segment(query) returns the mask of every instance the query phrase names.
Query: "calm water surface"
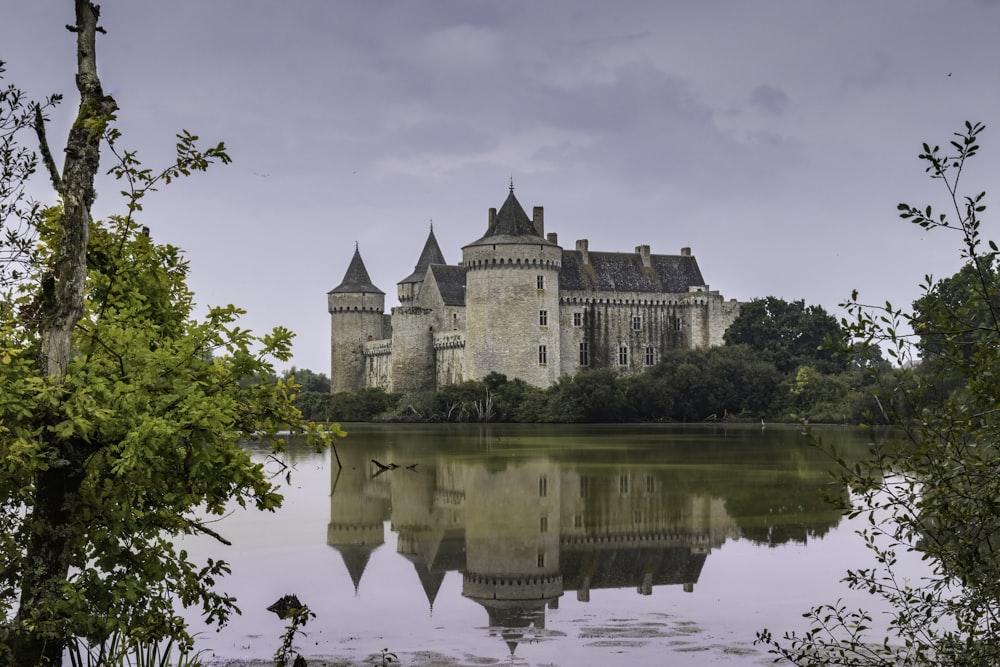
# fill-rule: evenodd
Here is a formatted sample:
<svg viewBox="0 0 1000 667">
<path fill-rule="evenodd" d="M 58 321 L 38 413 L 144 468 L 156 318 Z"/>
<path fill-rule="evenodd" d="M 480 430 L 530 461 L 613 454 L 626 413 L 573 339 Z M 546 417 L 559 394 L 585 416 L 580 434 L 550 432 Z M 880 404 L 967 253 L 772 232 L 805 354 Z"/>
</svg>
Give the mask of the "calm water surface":
<svg viewBox="0 0 1000 667">
<path fill-rule="evenodd" d="M 220 633 L 205 630 L 198 643 L 216 658 L 269 658 L 284 624 L 264 609 L 284 593 L 294 593 L 318 615 L 298 644 L 304 654 L 364 662 L 386 646 L 411 665 L 428 651 L 461 664 L 572 665 L 769 665 L 771 657 L 752 644 L 756 630 L 802 628 L 801 613 L 816 603 L 855 599 L 839 581 L 847 568 L 869 563 L 868 554 L 850 526 L 824 502 L 822 493 L 843 493 L 829 481 L 827 456 L 807 443 L 798 427 L 724 426 L 461 426 L 348 424 L 349 437 L 338 445 L 342 471 L 330 455 L 292 446 L 286 458 L 292 467 L 284 507 L 277 513 L 237 512 L 212 526 L 235 543 L 227 548 L 200 537 L 185 540 L 191 554 L 223 556 L 234 568 L 222 587 L 237 597 L 244 613 Z M 858 429 L 818 430 L 851 458 L 863 455 L 866 439 Z M 400 467 L 381 472 L 371 459 Z"/>
</svg>

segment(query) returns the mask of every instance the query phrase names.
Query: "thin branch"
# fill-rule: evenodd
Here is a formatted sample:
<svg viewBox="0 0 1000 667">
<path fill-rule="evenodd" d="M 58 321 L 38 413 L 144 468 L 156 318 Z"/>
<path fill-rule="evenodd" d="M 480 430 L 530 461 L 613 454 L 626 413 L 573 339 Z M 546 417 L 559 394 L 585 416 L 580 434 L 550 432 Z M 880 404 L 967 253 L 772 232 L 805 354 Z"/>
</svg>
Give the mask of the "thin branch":
<svg viewBox="0 0 1000 667">
<path fill-rule="evenodd" d="M 188 527 L 192 530 L 198 532 L 208 535 L 214 538 L 218 541 L 228 546 L 232 546 L 232 542 L 223 537 L 218 533 L 199 522 L 188 519 L 187 522 Z"/>
<path fill-rule="evenodd" d="M 51 179 L 56 192 L 61 194 L 62 190 L 62 185 L 61 178 L 51 153 L 47 139 L 41 105 L 34 103 L 34 128 L 38 139 L 43 161 Z"/>
</svg>

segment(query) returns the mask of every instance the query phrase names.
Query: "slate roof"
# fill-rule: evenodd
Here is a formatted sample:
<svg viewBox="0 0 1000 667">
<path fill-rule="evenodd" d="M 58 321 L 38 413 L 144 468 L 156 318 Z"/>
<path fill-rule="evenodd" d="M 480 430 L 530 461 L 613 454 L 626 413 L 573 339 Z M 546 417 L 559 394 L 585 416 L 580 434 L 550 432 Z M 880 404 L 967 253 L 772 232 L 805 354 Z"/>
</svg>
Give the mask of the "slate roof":
<svg viewBox="0 0 1000 667">
<path fill-rule="evenodd" d="M 357 246 L 355 252 L 342 281 L 339 285 L 331 290 L 328 294 L 339 293 L 368 293 L 385 294 L 372 283 Z"/>
<path fill-rule="evenodd" d="M 441 295 L 445 305 L 452 306 L 465 306 L 466 268 L 462 266 L 440 265 L 432 265 L 430 269 L 433 273 Z"/>
<path fill-rule="evenodd" d="M 665 293 L 687 293 L 690 286 L 701 286 L 705 283 L 694 256 L 687 255 L 650 255 L 650 268 L 643 267 L 641 256 L 635 253 L 588 252 L 589 265 L 584 265 L 581 252 L 574 250 L 563 250 L 560 277 L 560 290 L 579 291 L 603 291 Z"/>
<path fill-rule="evenodd" d="M 414 271 L 408 276 L 399 282 L 399 284 L 414 283 L 422 282 L 424 280 L 428 267 L 433 264 L 438 264 L 442 265 L 447 264 L 433 232 L 432 227 L 423 249 L 416 264 Z"/>
<path fill-rule="evenodd" d="M 528 216 L 515 196 L 511 185 L 508 197 L 495 216 L 491 225 L 484 236 L 466 246 L 493 244 L 536 244 L 555 245 L 538 234 L 534 224 Z"/>
</svg>

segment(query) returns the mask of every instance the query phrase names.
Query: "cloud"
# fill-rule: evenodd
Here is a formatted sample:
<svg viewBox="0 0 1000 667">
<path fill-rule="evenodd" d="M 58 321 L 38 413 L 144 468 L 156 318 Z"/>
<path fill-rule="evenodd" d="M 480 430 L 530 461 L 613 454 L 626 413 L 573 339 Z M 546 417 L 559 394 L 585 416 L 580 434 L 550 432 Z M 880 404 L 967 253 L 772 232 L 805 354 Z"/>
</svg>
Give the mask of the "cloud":
<svg viewBox="0 0 1000 667">
<path fill-rule="evenodd" d="M 789 97 L 783 90 L 767 84 L 762 84 L 754 88 L 749 97 L 748 101 L 751 106 L 759 108 L 771 115 L 780 116 L 784 114 L 789 104 Z"/>
</svg>

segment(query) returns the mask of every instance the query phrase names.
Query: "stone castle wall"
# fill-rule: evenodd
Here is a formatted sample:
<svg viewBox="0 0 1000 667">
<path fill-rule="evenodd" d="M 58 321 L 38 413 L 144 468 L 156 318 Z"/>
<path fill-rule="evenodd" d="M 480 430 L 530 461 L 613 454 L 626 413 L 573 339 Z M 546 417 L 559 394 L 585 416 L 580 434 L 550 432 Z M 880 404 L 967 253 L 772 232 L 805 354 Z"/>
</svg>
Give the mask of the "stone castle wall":
<svg viewBox="0 0 1000 667">
<path fill-rule="evenodd" d="M 392 333 L 393 349 L 391 365 L 392 369 L 389 390 L 396 392 L 434 390 L 435 384 L 434 359 L 432 341 L 433 330 L 437 320 L 433 309 L 417 306 L 401 306 L 393 309 L 392 318 Z"/>
<path fill-rule="evenodd" d="M 331 391 L 335 393 L 342 391 L 355 391 L 367 385 L 368 379 L 367 361 L 363 353 L 365 344 L 371 341 L 384 339 L 388 336 L 387 319 L 384 315 L 384 294 L 337 294 L 331 293 L 328 297 L 328 309 L 331 315 Z"/>
<path fill-rule="evenodd" d="M 450 331 L 448 332 L 435 334 L 433 343 L 435 358 L 436 383 L 438 387 L 450 384 L 457 384 L 463 382 L 466 376 L 464 369 L 465 345 L 466 345 L 464 333 L 459 331 Z"/>
<path fill-rule="evenodd" d="M 561 265 L 561 250 L 558 246 L 542 244 L 513 244 L 509 246 L 478 246 L 465 248 L 464 263 L 466 267 L 466 339 L 465 370 L 467 378 L 481 378 L 491 372 L 499 372 L 511 378 L 517 377 L 537 386 L 548 386 L 560 378 L 559 333 L 560 328 L 558 276 Z"/>
<path fill-rule="evenodd" d="M 696 316 L 688 302 L 680 294 L 673 298 L 652 298 L 647 294 L 609 293 L 564 294 L 561 305 L 561 318 L 563 322 L 563 366 L 566 372 L 575 372 L 582 368 L 610 368 L 629 374 L 639 373 L 658 362 L 667 350 L 690 346 L 687 330 L 691 319 Z"/>
</svg>

